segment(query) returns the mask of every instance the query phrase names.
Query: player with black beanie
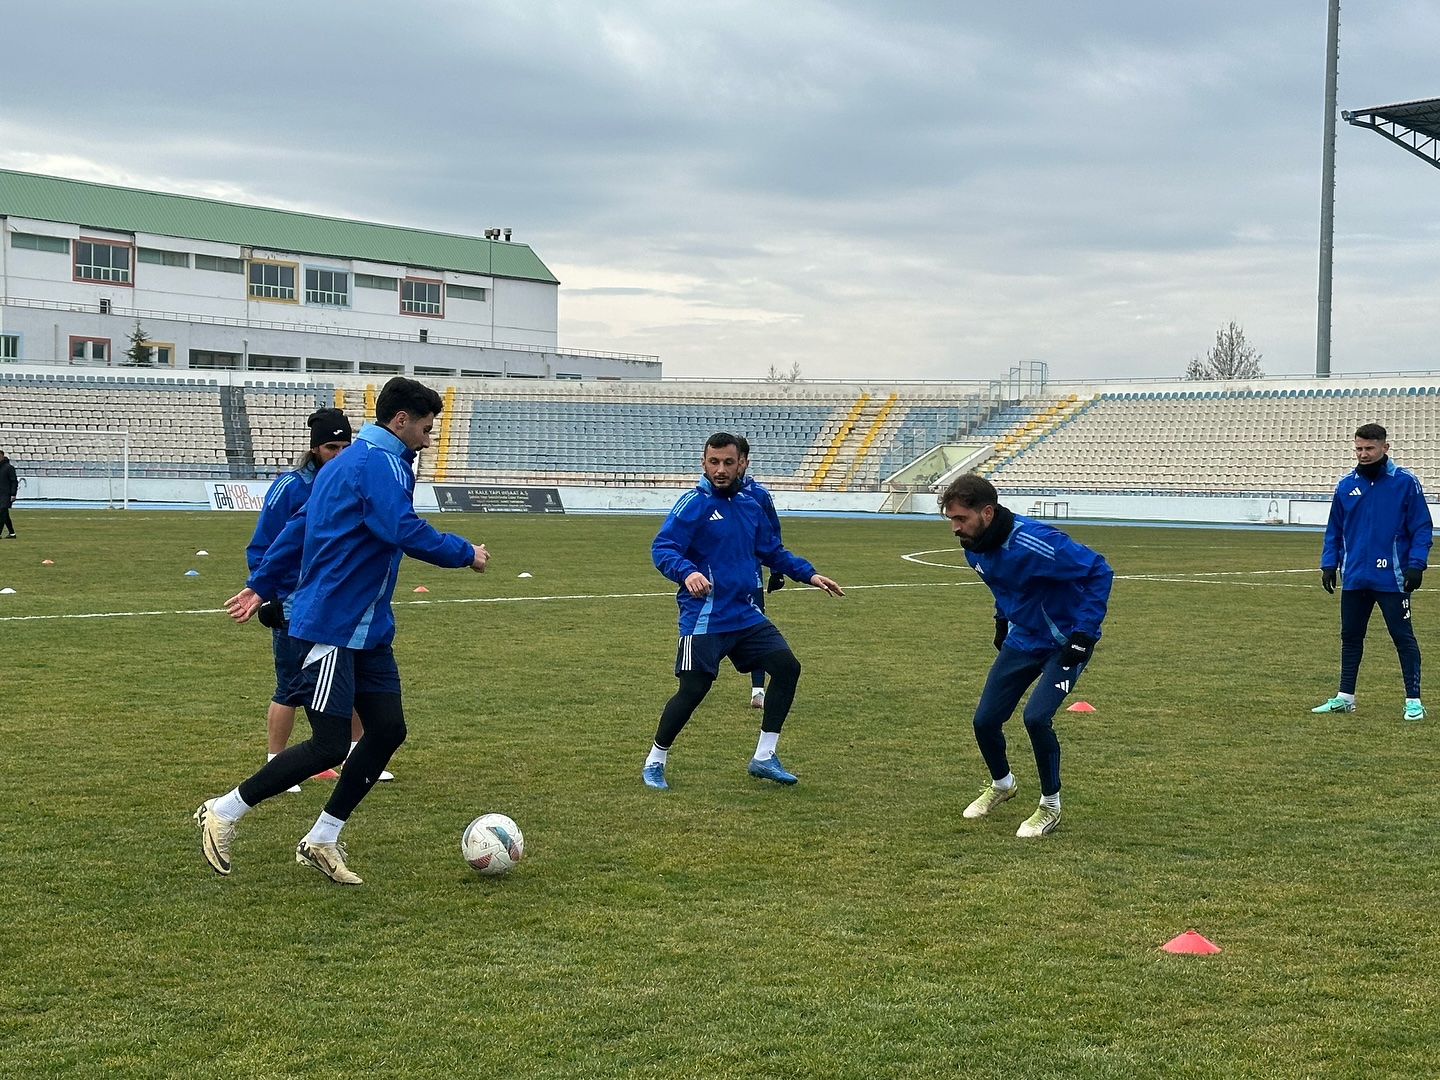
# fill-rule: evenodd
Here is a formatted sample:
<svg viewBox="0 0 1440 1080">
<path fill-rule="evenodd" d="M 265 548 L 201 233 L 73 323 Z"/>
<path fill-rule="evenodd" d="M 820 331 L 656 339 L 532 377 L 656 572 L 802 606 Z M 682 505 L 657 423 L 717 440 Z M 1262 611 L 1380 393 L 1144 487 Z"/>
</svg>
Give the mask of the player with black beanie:
<svg viewBox="0 0 1440 1080">
<path fill-rule="evenodd" d="M 294 469 L 275 480 L 269 489 L 246 554 L 248 569 L 253 573 L 263 561 L 265 553 L 287 524 L 307 503 L 319 470 L 352 443 L 352 429 L 348 417 L 338 408 L 328 407 L 316 410 L 308 416 L 309 447 L 297 456 Z M 288 632 L 290 597 L 299 579 L 299 560 L 295 561 L 293 573 L 283 576 L 274 596 L 265 598 L 258 615 L 261 624 L 271 629 L 276 685 L 267 713 L 267 761 L 272 759 L 287 746 L 294 725 L 295 707 L 284 703 L 292 680 L 298 672 L 301 659 Z M 362 728 L 357 717 L 352 717 L 352 743 L 359 740 Z M 334 779 L 339 775 L 331 769 L 318 774 L 318 779 Z M 301 790 L 298 783 L 287 789 L 296 794 Z M 394 779 L 388 774 L 381 779 Z"/>
</svg>

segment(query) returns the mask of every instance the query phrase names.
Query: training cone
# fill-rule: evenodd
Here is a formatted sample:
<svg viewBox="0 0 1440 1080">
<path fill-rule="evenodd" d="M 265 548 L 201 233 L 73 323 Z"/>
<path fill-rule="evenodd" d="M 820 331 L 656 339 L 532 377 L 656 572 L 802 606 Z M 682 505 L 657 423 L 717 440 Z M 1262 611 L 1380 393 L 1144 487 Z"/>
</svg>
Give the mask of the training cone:
<svg viewBox="0 0 1440 1080">
<path fill-rule="evenodd" d="M 1087 702 L 1083 701 L 1078 701 L 1068 706 L 1066 711 L 1073 712 L 1095 712 L 1094 707 Z"/>
<path fill-rule="evenodd" d="M 523 572 L 518 575 L 519 578 L 530 578 L 533 576 L 527 572 Z"/>
<path fill-rule="evenodd" d="M 203 550 L 198 550 L 195 554 L 198 556 L 208 556 L 210 552 Z"/>
<path fill-rule="evenodd" d="M 0 590 L 0 594 L 15 594 L 16 590 L 12 588 L 7 587 Z"/>
<path fill-rule="evenodd" d="M 1165 951 L 1180 954 L 1201 954 L 1218 953 L 1221 949 L 1194 930 L 1187 930 L 1164 944 L 1161 948 Z"/>
<path fill-rule="evenodd" d="M 54 565 L 53 560 L 47 559 L 42 560 L 42 565 Z"/>
<path fill-rule="evenodd" d="M 199 576 L 199 571 L 192 569 L 187 570 L 183 576 Z"/>
<path fill-rule="evenodd" d="M 419 593 L 428 593 L 429 591 L 427 587 L 423 586 L 417 586 L 412 592 Z"/>
</svg>

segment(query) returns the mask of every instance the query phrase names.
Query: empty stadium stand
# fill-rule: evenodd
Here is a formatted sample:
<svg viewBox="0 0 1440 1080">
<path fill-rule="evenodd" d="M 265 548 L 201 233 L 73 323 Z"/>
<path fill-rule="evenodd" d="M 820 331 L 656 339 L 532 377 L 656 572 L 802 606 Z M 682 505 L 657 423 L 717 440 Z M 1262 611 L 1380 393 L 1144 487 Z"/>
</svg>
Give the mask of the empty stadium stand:
<svg viewBox="0 0 1440 1080">
<path fill-rule="evenodd" d="M 1356 427 L 1374 421 L 1389 429 L 1395 459 L 1427 479 L 1440 467 L 1440 388 L 1428 385 L 1354 387 L 1185 390 L 1102 393 L 1074 415 L 993 468 L 990 478 L 1002 490 L 1040 494 L 1092 491 L 1145 493 L 1244 494 L 1291 497 L 1329 494 L 1340 475 L 1354 463 L 1348 447 Z"/>
<path fill-rule="evenodd" d="M 220 387 L 203 379 L 150 376 L 76 376 L 65 379 L 32 379 L 0 372 L 0 432 L 10 456 L 23 462 L 27 473 L 63 476 L 112 475 L 124 451 L 123 433 L 128 433 L 128 451 L 132 476 L 164 478 L 229 478 L 234 475 L 224 438 Z"/>
<path fill-rule="evenodd" d="M 1076 389 L 1006 402 L 976 384 L 901 384 L 602 382 L 455 379 L 439 386 L 447 402 L 431 450 L 420 457 L 419 479 L 458 482 L 682 486 L 694 480 L 705 436 L 724 429 L 751 439 L 754 472 L 775 488 L 802 491 L 884 491 L 917 497 L 887 499 L 885 506 L 918 505 L 939 474 L 912 470 L 909 484 L 884 482 L 937 446 L 965 447 L 967 455 L 993 455 L 975 468 L 1007 494 L 1043 496 L 1086 492 L 1324 497 L 1350 462 L 1348 442 L 1358 424 L 1377 421 L 1390 429 L 1396 458 L 1427 480 L 1440 469 L 1440 387 L 1415 380 L 1312 385 L 1171 384 L 1169 389 Z M 340 405 L 356 423 L 373 416 L 377 382 L 342 375 L 274 382 L 217 372 L 216 377 L 61 370 L 0 370 L 0 442 L 30 476 L 108 476 L 117 472 L 120 431 L 128 432 L 130 475 L 139 478 L 264 479 L 286 470 L 307 443 L 304 419 L 318 406 Z"/>
</svg>

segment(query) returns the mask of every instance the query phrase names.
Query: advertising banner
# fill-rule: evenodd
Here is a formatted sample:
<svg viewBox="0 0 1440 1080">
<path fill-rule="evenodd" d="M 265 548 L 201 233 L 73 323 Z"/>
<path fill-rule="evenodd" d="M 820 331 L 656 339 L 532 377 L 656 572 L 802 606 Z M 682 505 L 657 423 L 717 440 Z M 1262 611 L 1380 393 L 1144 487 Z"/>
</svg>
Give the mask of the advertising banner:
<svg viewBox="0 0 1440 1080">
<path fill-rule="evenodd" d="M 227 511 L 259 511 L 263 506 L 265 497 L 272 481 L 226 481 L 206 483 L 206 487 L 211 509 Z"/>
<path fill-rule="evenodd" d="M 564 513 L 564 508 L 557 488 L 435 484 L 434 491 L 439 509 L 444 512 Z"/>
</svg>

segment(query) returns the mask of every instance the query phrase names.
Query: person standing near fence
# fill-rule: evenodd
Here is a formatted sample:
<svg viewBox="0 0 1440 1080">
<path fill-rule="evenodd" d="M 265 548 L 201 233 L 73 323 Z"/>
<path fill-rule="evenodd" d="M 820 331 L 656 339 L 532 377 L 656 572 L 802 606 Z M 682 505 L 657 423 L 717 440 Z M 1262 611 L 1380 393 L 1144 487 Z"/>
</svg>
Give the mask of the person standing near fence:
<svg viewBox="0 0 1440 1080">
<path fill-rule="evenodd" d="M 4 451 L 0 449 L 0 529 L 9 529 L 7 538 L 12 539 L 17 538 L 11 514 L 12 503 L 18 498 L 18 477 L 14 466 Z"/>
</svg>

